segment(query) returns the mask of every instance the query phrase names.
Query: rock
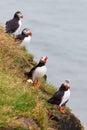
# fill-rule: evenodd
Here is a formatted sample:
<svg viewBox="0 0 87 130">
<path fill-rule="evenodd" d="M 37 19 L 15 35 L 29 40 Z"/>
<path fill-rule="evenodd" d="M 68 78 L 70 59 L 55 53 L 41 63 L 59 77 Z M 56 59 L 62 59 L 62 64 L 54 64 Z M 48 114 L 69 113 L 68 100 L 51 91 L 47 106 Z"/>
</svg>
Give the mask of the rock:
<svg viewBox="0 0 87 130">
<path fill-rule="evenodd" d="M 41 130 L 33 119 L 24 117 L 22 118 L 20 118 L 19 121 L 23 123 L 25 127 L 26 128 L 30 130 Z"/>
<path fill-rule="evenodd" d="M 24 129 L 25 130 L 41 130 L 33 119 L 24 117 L 20 117 L 22 118 L 16 119 L 13 121 L 11 123 L 9 127 L 10 128 L 5 130 L 10 130 L 12 127 L 12 130 L 14 130 L 14 128 L 20 127 Z"/>
<path fill-rule="evenodd" d="M 54 128 L 54 130 L 84 130 L 84 129 L 79 119 L 73 114 L 69 112 L 65 114 L 59 114 L 55 111 L 51 114 L 50 112 L 49 123 L 50 123 L 52 128 Z"/>
<path fill-rule="evenodd" d="M 18 118 L 18 122 L 21 122 L 19 123 L 24 124 L 24 128 L 26 128 L 28 130 L 41 130 L 33 119 L 24 117 L 23 117 L 19 119 Z"/>
</svg>

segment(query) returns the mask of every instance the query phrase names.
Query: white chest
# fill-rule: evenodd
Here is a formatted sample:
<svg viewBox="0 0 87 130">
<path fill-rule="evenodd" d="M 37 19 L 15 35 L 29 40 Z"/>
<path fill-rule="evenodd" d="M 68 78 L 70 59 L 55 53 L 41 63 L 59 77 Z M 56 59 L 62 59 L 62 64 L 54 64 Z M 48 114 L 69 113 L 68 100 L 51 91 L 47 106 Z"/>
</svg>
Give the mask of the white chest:
<svg viewBox="0 0 87 130">
<path fill-rule="evenodd" d="M 30 42 L 31 38 L 30 36 L 26 37 L 25 37 L 21 44 L 21 46 L 24 46 Z"/>
<path fill-rule="evenodd" d="M 70 89 L 67 89 L 69 90 L 64 92 L 64 96 L 62 98 L 62 103 L 61 101 L 60 106 L 66 102 L 68 99 L 69 101 L 70 95 Z"/>
<path fill-rule="evenodd" d="M 20 29 L 22 24 L 21 20 L 18 21 L 19 26 L 15 33 L 17 34 Z"/>
<path fill-rule="evenodd" d="M 22 24 L 21 20 L 18 21 L 19 27 L 20 28 Z"/>
<path fill-rule="evenodd" d="M 44 66 L 40 67 L 36 68 L 36 69 L 33 74 L 33 81 L 38 78 L 39 78 L 43 77 L 46 73 L 47 69 L 46 66 Z"/>
</svg>

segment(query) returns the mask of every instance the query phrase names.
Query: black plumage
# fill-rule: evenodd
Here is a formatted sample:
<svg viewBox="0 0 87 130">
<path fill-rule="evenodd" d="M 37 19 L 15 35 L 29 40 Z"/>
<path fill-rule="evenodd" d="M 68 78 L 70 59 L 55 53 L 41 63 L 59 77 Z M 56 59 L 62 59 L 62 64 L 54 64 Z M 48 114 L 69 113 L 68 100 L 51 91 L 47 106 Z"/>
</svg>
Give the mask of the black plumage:
<svg viewBox="0 0 87 130">
<path fill-rule="evenodd" d="M 19 23 L 20 18 L 23 18 L 23 16 L 21 12 L 19 11 L 17 11 L 14 15 L 13 19 L 10 20 L 6 22 L 5 26 L 7 34 L 8 33 L 14 33 L 19 27 L 20 26 Z"/>
<path fill-rule="evenodd" d="M 28 80 L 26 81 L 31 82 L 30 79 L 32 79 L 33 86 L 36 87 L 42 86 L 40 82 L 39 84 L 39 79 L 43 77 L 44 75 L 46 80 L 46 75 L 45 77 L 47 69 L 45 65 L 48 59 L 48 57 L 46 56 L 44 57 L 42 57 L 39 62 L 36 66 L 32 68 L 30 72 L 25 73 L 25 77 L 26 76 Z"/>
<path fill-rule="evenodd" d="M 28 72 L 25 72 L 25 75 L 27 78 L 28 79 L 32 78 L 33 74 L 33 73 L 37 67 L 41 67 L 45 65 L 45 62 L 41 60 L 40 59 L 39 63 Z"/>
<path fill-rule="evenodd" d="M 70 91 L 67 91 L 71 88 L 69 87 L 71 86 L 67 85 L 68 83 L 65 84 L 64 82 L 60 87 L 58 91 L 55 93 L 53 95 L 47 102 L 51 104 L 54 104 L 60 106 L 64 106 L 67 102 L 69 99 L 70 95 Z M 66 95 L 65 92 L 68 92 Z M 67 82 L 69 81 L 64 81 Z"/>
<path fill-rule="evenodd" d="M 48 101 L 48 103 L 59 105 L 61 102 L 63 94 L 64 96 L 64 91 L 65 87 L 64 84 L 62 84 L 58 91 L 55 93 L 54 94 Z"/>
<path fill-rule="evenodd" d="M 18 34 L 15 39 L 21 41 L 23 41 L 25 38 L 33 36 L 32 35 L 32 33 L 28 28 L 24 28 L 21 33 L 22 34 Z"/>
<path fill-rule="evenodd" d="M 20 34 L 16 36 L 16 40 L 20 40 L 20 41 L 24 40 L 25 37 L 28 37 L 24 34 Z"/>
</svg>

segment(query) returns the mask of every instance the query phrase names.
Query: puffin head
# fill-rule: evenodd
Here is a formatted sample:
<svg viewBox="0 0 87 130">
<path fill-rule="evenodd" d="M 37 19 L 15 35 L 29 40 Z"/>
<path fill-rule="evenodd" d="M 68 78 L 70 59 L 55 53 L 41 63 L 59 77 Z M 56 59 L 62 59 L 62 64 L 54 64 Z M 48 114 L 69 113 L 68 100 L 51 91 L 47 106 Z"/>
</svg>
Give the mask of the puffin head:
<svg viewBox="0 0 87 130">
<path fill-rule="evenodd" d="M 47 56 L 43 56 L 40 60 L 40 62 L 44 63 L 45 65 L 48 59 L 48 57 Z"/>
<path fill-rule="evenodd" d="M 18 18 L 19 19 L 23 18 L 23 14 L 19 11 L 18 11 L 14 14 L 14 18 Z"/>
<path fill-rule="evenodd" d="M 70 89 L 69 80 L 65 80 L 64 83 L 63 83 L 67 90 Z"/>
<path fill-rule="evenodd" d="M 22 34 L 26 35 L 27 36 L 32 36 L 32 32 L 27 28 L 24 28 L 22 32 Z"/>
</svg>

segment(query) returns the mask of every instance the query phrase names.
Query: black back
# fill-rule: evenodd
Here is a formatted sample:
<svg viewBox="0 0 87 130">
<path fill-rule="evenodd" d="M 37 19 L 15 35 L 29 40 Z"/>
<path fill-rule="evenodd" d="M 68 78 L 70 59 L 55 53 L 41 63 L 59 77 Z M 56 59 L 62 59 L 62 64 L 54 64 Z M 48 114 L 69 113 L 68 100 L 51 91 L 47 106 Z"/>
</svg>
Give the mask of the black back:
<svg viewBox="0 0 87 130">
<path fill-rule="evenodd" d="M 16 39 L 21 41 L 24 40 L 25 37 L 28 37 L 27 33 L 26 35 L 22 33 L 18 35 L 17 34 Z"/>
<path fill-rule="evenodd" d="M 13 33 L 17 30 L 19 26 L 18 21 L 20 19 L 14 18 L 6 22 L 6 32 L 9 33 Z"/>
<path fill-rule="evenodd" d="M 16 36 L 16 39 L 21 41 L 24 40 L 25 36 L 21 34 L 20 34 Z"/>
<path fill-rule="evenodd" d="M 59 105 L 61 103 L 62 99 L 63 96 L 65 91 L 67 91 L 66 86 L 65 88 L 64 84 L 62 84 L 57 92 L 55 93 L 54 94 L 47 102 L 53 104 Z"/>
</svg>

